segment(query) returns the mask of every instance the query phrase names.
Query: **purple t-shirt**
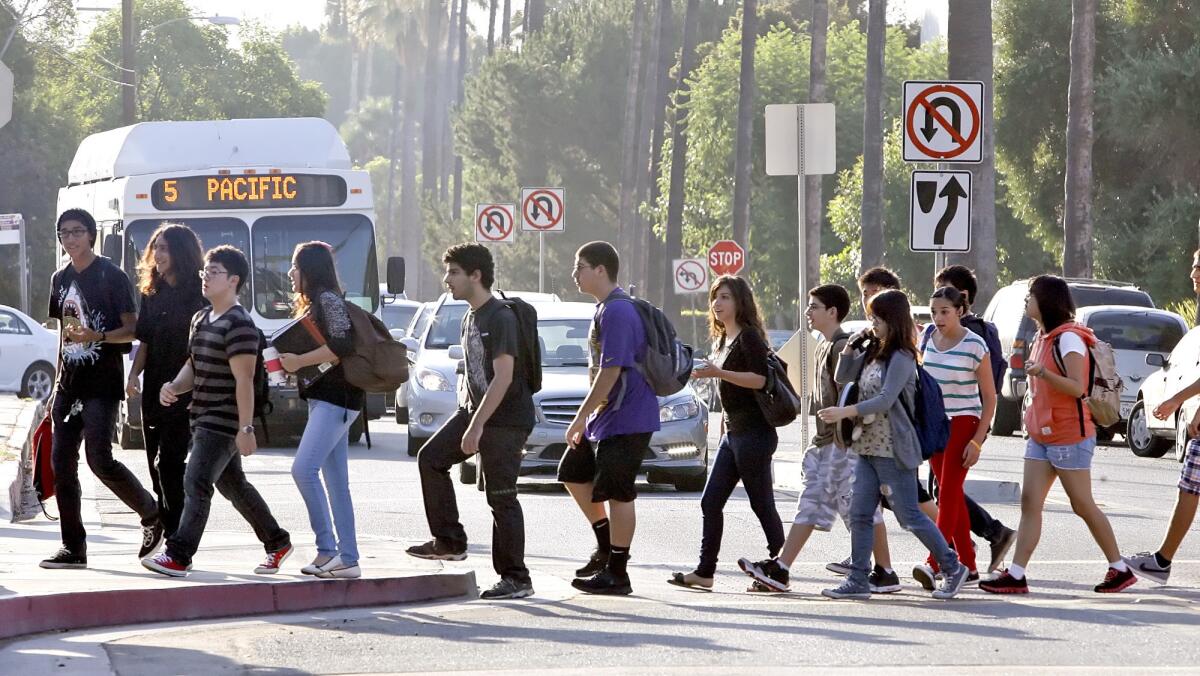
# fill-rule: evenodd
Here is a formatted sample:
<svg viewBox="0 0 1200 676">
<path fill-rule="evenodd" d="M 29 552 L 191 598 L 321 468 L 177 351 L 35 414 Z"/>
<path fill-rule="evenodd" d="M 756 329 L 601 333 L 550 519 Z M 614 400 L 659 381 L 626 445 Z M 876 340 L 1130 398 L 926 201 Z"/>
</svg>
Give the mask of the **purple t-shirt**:
<svg viewBox="0 0 1200 676">
<path fill-rule="evenodd" d="M 624 293 L 618 286 L 608 298 L 608 302 L 598 304 L 589 336 L 590 354 L 590 374 L 593 381 L 601 368 L 622 366 L 622 376 L 606 399 L 588 418 L 585 429 L 588 439 L 596 441 L 620 435 L 653 432 L 660 430 L 658 399 L 635 365 L 644 360 L 647 347 L 644 325 L 636 308 L 632 303 L 613 298 Z"/>
</svg>

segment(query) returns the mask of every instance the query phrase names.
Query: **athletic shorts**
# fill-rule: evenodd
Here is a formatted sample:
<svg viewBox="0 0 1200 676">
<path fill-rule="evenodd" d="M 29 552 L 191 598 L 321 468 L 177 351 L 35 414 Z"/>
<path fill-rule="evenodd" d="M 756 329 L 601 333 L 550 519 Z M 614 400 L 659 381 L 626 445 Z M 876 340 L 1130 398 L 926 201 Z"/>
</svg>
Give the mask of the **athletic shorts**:
<svg viewBox="0 0 1200 676">
<path fill-rule="evenodd" d="M 1187 447 L 1178 487 L 1182 491 L 1189 494 L 1200 496 L 1200 438 L 1189 440 Z"/>
<path fill-rule="evenodd" d="M 558 469 L 558 481 L 565 483 L 593 483 L 592 502 L 597 503 L 612 500 L 631 503 L 637 496 L 635 482 L 643 460 L 647 454 L 652 432 L 618 435 L 594 442 L 585 438 L 574 448 L 568 448 L 561 459 Z"/>
</svg>

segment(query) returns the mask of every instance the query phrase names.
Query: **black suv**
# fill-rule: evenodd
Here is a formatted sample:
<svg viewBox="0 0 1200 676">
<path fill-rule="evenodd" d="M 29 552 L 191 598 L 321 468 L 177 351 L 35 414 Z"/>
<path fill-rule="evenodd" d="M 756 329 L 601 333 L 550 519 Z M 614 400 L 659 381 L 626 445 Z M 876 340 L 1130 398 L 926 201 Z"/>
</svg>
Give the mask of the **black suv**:
<svg viewBox="0 0 1200 676">
<path fill-rule="evenodd" d="M 1009 366 L 998 396 L 997 408 L 992 428 L 993 435 L 1010 435 L 1021 429 L 1021 403 L 1027 390 L 1024 363 L 1036 332 L 1036 324 L 1023 314 L 1030 279 L 1016 281 L 998 290 L 983 314 L 984 319 L 996 324 L 1004 357 Z M 1154 304 L 1149 294 L 1130 283 L 1100 280 L 1067 278 L 1076 307 L 1104 305 L 1120 305 L 1153 308 Z"/>
</svg>

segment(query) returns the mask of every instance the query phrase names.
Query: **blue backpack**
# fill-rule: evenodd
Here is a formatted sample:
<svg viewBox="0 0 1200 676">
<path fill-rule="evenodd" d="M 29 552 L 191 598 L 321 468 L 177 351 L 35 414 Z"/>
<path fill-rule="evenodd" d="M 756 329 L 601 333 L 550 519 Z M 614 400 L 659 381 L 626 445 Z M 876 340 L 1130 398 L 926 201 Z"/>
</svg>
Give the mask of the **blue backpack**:
<svg viewBox="0 0 1200 676">
<path fill-rule="evenodd" d="M 901 393 L 900 401 L 913 425 L 919 439 L 923 459 L 928 460 L 934 455 L 943 451 L 948 444 L 950 433 L 950 424 L 945 409 L 943 394 L 938 383 L 921 364 L 917 363 L 917 384 L 915 396 L 915 411 L 911 409 Z M 932 331 L 927 329 L 921 343 L 922 353 Z"/>
</svg>

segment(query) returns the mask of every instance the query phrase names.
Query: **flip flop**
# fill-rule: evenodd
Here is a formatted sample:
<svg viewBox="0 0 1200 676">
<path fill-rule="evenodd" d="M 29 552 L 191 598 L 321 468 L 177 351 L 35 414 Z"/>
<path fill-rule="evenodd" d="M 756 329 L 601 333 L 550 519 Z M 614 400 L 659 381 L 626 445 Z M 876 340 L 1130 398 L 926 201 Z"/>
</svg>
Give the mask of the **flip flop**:
<svg viewBox="0 0 1200 676">
<path fill-rule="evenodd" d="M 685 581 L 686 574 L 677 572 L 672 574 L 672 577 L 666 582 L 674 586 L 691 589 L 706 591 L 712 591 L 712 586 L 706 586 L 696 583 L 689 583 Z"/>
</svg>

